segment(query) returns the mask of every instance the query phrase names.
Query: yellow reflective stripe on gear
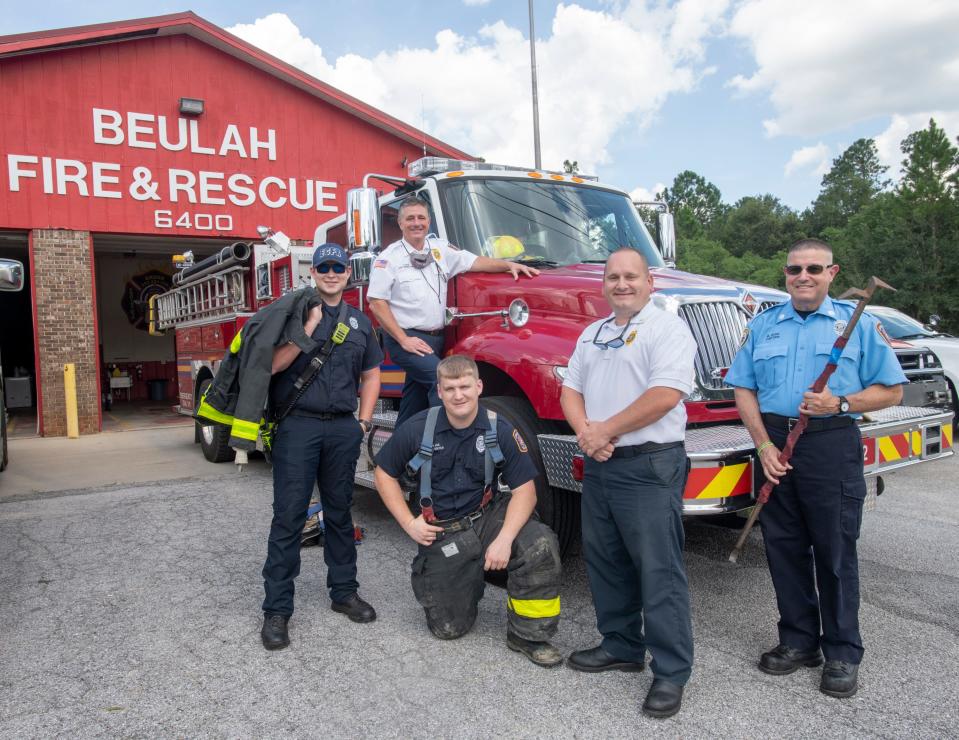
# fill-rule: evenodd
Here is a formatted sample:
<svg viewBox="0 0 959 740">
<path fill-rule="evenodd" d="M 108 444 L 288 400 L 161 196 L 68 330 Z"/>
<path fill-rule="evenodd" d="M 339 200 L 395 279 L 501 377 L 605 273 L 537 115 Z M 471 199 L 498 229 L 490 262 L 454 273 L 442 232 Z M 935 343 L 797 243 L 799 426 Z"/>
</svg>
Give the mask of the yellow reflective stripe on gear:
<svg viewBox="0 0 959 740">
<path fill-rule="evenodd" d="M 560 613 L 560 597 L 557 596 L 551 599 L 520 599 L 508 598 L 508 608 L 518 615 L 523 617 L 532 618 L 544 618 L 558 616 Z"/>
<path fill-rule="evenodd" d="M 236 354 L 239 350 L 242 344 L 242 327 L 233 339 L 230 345 L 230 349 L 231 353 Z"/>
<path fill-rule="evenodd" d="M 231 435 L 243 439 L 256 440 L 260 427 L 260 423 L 246 421 L 239 419 L 233 419 Z"/>
<path fill-rule="evenodd" d="M 216 422 L 231 426 L 234 422 L 234 417 L 219 411 L 206 402 L 204 397 L 201 401 L 196 413 L 197 416 Z"/>
</svg>

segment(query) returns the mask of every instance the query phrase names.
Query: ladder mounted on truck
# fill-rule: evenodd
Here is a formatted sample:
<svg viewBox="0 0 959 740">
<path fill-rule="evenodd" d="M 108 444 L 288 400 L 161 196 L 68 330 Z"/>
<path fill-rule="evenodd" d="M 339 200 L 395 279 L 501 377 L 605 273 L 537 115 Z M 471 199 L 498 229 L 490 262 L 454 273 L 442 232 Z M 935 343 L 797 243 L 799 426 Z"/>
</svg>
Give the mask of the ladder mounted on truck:
<svg viewBox="0 0 959 740">
<path fill-rule="evenodd" d="M 192 282 L 176 287 L 163 295 L 150 296 L 148 313 L 150 334 L 158 335 L 169 329 L 191 323 L 234 315 L 246 308 L 246 267 L 234 266 L 223 271 L 199 278 Z"/>
</svg>

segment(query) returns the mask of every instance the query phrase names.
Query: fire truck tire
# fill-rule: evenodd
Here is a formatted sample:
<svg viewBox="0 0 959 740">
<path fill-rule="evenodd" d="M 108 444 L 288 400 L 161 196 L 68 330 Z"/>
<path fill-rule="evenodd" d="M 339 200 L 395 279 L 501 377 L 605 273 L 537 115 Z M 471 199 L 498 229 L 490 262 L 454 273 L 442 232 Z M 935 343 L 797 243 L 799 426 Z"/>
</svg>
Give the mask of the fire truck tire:
<svg viewBox="0 0 959 740">
<path fill-rule="evenodd" d="M 205 425 L 196 420 L 196 428 L 204 456 L 208 461 L 217 463 L 234 461 L 235 451 L 229 446 L 230 428 L 219 424 L 213 424 Z M 200 384 L 198 398 L 202 397 L 208 386 L 212 383 L 212 379 L 206 379 Z"/>
<path fill-rule="evenodd" d="M 575 493 L 548 486 L 537 435 L 553 430 L 551 422 L 539 419 L 526 399 L 505 396 L 482 398 L 482 403 L 511 424 L 520 433 L 539 472 L 536 482 L 537 512 L 541 520 L 552 528 L 557 535 L 562 555 L 566 556 L 578 540 L 580 532 L 580 515 L 579 498 Z"/>
</svg>

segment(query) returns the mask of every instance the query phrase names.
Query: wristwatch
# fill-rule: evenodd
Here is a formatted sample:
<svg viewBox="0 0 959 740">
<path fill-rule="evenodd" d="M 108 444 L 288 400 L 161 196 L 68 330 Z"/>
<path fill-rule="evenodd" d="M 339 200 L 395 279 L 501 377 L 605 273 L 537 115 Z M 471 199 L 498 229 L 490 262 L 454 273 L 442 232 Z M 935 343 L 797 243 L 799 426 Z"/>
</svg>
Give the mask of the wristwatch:
<svg viewBox="0 0 959 740">
<path fill-rule="evenodd" d="M 850 404 L 848 400 L 845 396 L 839 396 L 839 413 L 844 414 L 848 413 L 850 409 Z"/>
<path fill-rule="evenodd" d="M 369 433 L 372 428 L 372 421 L 365 419 L 358 419 L 359 423 L 363 429 L 364 433 Z"/>
</svg>

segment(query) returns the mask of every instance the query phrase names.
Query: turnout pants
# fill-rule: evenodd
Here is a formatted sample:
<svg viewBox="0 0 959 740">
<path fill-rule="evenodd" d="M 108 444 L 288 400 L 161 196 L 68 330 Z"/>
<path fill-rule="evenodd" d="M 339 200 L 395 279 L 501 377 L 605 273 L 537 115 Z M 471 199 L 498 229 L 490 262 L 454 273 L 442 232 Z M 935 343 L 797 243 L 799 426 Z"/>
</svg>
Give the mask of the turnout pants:
<svg viewBox="0 0 959 740">
<path fill-rule="evenodd" d="M 404 421 L 427 408 L 440 405 L 436 384 L 436 368 L 442 356 L 445 341 L 443 336 L 435 336 L 407 328 L 406 333 L 410 336 L 422 339 L 433 349 L 433 354 L 421 356 L 407 352 L 388 334 L 384 332 L 384 342 L 392 361 L 405 371 L 405 379 L 396 422 L 397 427 Z"/>
<path fill-rule="evenodd" d="M 475 622 L 478 604 L 484 592 L 484 564 L 486 550 L 501 531 L 510 495 L 501 493 L 490 505 L 485 513 L 468 529 L 446 534 L 429 546 L 421 545 L 412 565 L 411 583 L 415 596 L 424 609 L 429 629 L 439 639 L 454 639 L 465 635 Z M 516 636 L 533 641 L 547 641 L 556 633 L 560 611 L 559 587 L 561 570 L 558 541 L 552 529 L 532 517 L 522 528 L 514 541 L 507 567 L 508 627 Z"/>
<path fill-rule="evenodd" d="M 856 664 L 861 662 L 863 651 L 858 622 L 860 596 L 857 552 L 866 488 L 864 479 L 861 434 L 856 426 L 806 433 L 799 438 L 790 462 L 793 468 L 774 489 L 760 516 L 767 558 L 780 614 L 778 629 L 780 643 L 805 651 L 821 647 L 826 659 Z M 785 443 L 786 431 L 767 427 L 770 437 L 780 450 Z"/>
<path fill-rule="evenodd" d="M 272 450 L 274 488 L 273 517 L 269 537 L 267 558 L 263 570 L 265 596 L 262 609 L 267 614 L 293 615 L 294 580 L 300 572 L 300 541 L 314 484 L 318 485 L 324 514 L 325 534 L 324 557 L 327 568 L 327 585 L 332 601 L 344 601 L 357 590 L 356 548 L 351 510 L 355 470 L 362 438 L 362 428 L 351 415 L 325 420 L 291 415 L 283 419 L 274 435 Z"/>
<path fill-rule="evenodd" d="M 654 676 L 684 686 L 691 674 L 693 647 L 688 585 L 683 559 L 684 533 L 681 520 L 682 496 L 688 473 L 688 462 L 684 448 L 680 446 L 625 458 L 614 458 L 602 463 L 586 457 L 581 502 L 584 557 L 596 613 L 598 631 L 603 635 L 602 646 L 609 654 L 623 661 L 644 662 L 647 648 L 652 656 L 651 666 Z"/>
</svg>

